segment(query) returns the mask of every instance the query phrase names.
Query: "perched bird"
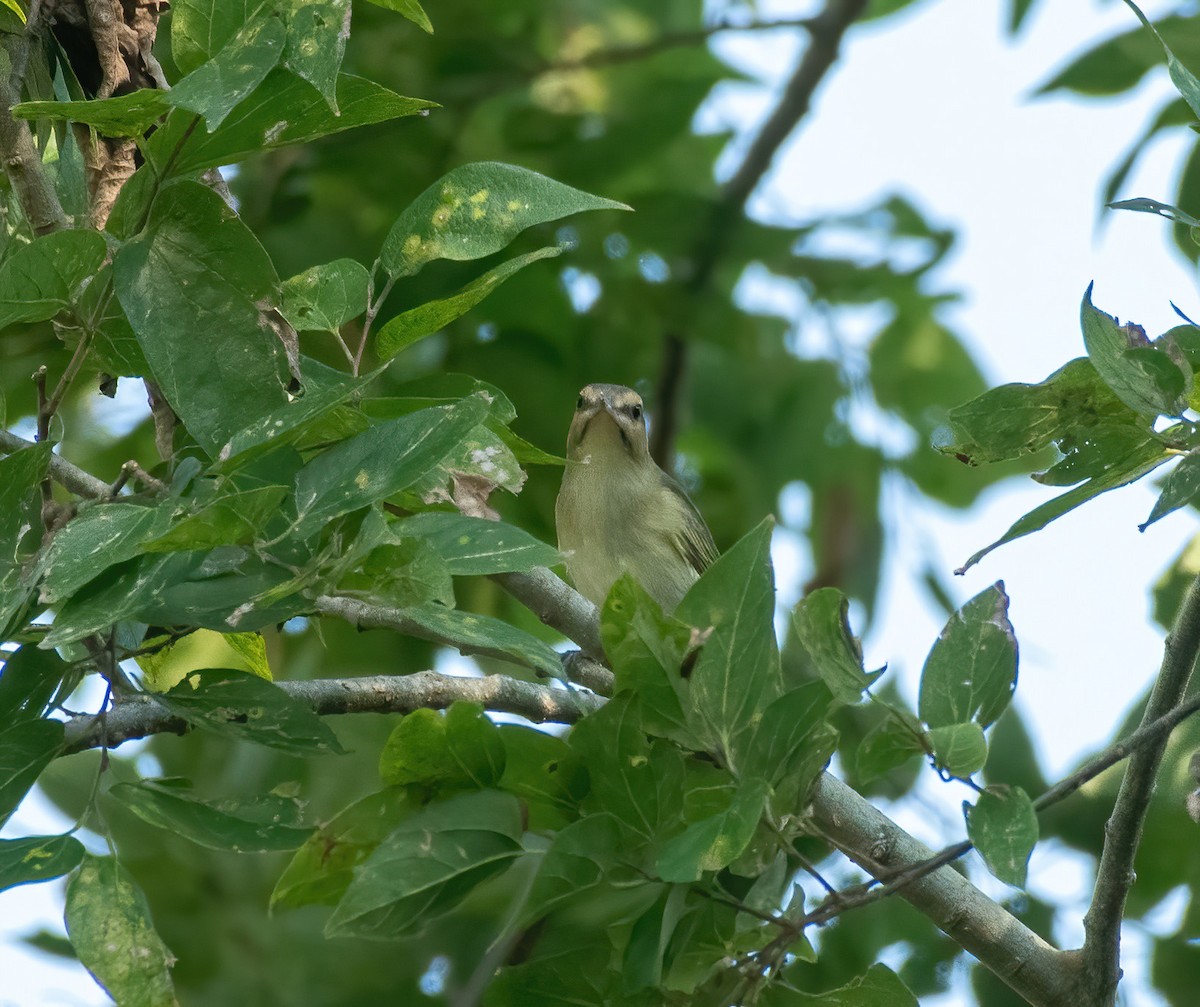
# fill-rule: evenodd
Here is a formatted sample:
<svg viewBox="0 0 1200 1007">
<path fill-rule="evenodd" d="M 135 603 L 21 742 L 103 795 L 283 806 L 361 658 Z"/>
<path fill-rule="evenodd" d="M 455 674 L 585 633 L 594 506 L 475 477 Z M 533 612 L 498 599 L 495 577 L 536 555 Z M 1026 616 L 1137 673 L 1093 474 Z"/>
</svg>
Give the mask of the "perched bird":
<svg viewBox="0 0 1200 1007">
<path fill-rule="evenodd" d="M 567 439 L 567 461 L 556 505 L 558 543 L 571 578 L 579 592 L 600 607 L 614 582 L 627 571 L 667 612 L 673 610 L 697 578 L 718 556 L 709 528 L 678 482 L 659 467 L 650 456 L 642 398 L 631 388 L 612 384 L 590 384 L 581 390 Z"/>
</svg>

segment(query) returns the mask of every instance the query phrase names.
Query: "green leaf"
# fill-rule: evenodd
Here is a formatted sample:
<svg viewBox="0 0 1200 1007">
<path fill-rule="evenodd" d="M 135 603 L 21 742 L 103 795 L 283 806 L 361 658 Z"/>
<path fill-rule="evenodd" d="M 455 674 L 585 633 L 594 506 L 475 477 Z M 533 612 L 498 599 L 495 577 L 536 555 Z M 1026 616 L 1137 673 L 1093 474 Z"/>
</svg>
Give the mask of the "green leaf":
<svg viewBox="0 0 1200 1007">
<path fill-rule="evenodd" d="M 294 908 L 309 904 L 336 905 L 353 878 L 354 871 L 401 820 L 419 810 L 420 805 L 405 788 L 392 787 L 357 800 L 342 811 L 328 824 L 318 828 L 297 851 L 281 875 L 271 895 L 270 908 Z"/>
<path fill-rule="evenodd" d="M 1169 75 L 1176 88 L 1196 115 L 1200 117 L 1200 81 L 1183 65 L 1169 46 L 1160 31 L 1143 13 L 1132 0 L 1126 0 L 1127 5 L 1132 9 L 1147 29 L 1153 34 L 1160 44 L 1166 57 Z"/>
<path fill-rule="evenodd" d="M 1116 94 L 1132 89 L 1150 69 L 1163 63 L 1163 47 L 1148 33 L 1139 27 L 1107 38 L 1081 55 L 1040 88 L 1037 93 L 1042 94 L 1058 89 L 1069 89 L 1081 94 L 1099 96 Z M 1190 60 L 1200 56 L 1200 47 L 1197 43 L 1194 18 L 1184 16 L 1169 16 L 1157 21 L 1158 32 L 1168 40 L 1175 51 L 1186 52 Z"/>
<path fill-rule="evenodd" d="M 836 588 L 820 588 L 805 596 L 796 607 L 793 616 L 797 637 L 809 655 L 816 669 L 837 700 L 843 703 L 857 703 L 866 689 L 882 674 L 882 670 L 868 673 L 864 669 L 860 642 L 851 632 L 848 622 L 848 598 Z"/>
<path fill-rule="evenodd" d="M 684 710 L 690 708 L 689 689 L 679 672 L 691 639 L 691 629 L 681 621 L 663 613 L 661 607 L 631 575 L 625 573 L 613 585 L 602 609 L 600 629 L 604 650 L 616 679 L 616 692 L 631 691 L 639 698 L 643 727 L 650 733 L 669 738 L 686 747 L 699 749 L 703 746 L 690 731 Z"/>
<path fill-rule="evenodd" d="M 934 727 L 929 732 L 937 766 L 950 776 L 966 780 L 983 767 L 987 758 L 987 744 L 981 727 L 973 722 Z"/>
<path fill-rule="evenodd" d="M 20 885 L 54 879 L 70 872 L 82 861 L 86 848 L 71 835 L 29 837 L 0 841 L 0 891 Z"/>
<path fill-rule="evenodd" d="M 146 542 L 142 551 L 151 553 L 214 548 L 219 546 L 251 543 L 278 512 L 278 505 L 288 494 L 288 488 L 283 486 L 266 486 L 227 493 L 212 500 L 193 514 L 185 516 L 164 533 Z"/>
<path fill-rule="evenodd" d="M 651 995 L 657 993 L 663 978 L 664 960 L 681 921 L 690 911 L 687 905 L 689 885 L 671 885 L 665 889 L 661 897 L 633 923 L 622 964 L 623 988 L 625 992 L 652 991 Z"/>
<path fill-rule="evenodd" d="M 464 654 L 475 653 L 518 663 L 550 677 L 561 679 L 564 675 L 560 657 L 548 644 L 524 630 L 494 617 L 447 608 L 433 603 L 404 609 L 404 615 L 409 623 L 408 633 L 439 642 L 450 641 Z"/>
<path fill-rule="evenodd" d="M 1173 457 L 1157 440 L 1148 439 L 1127 456 L 1116 463 L 1110 464 L 1105 472 L 1036 508 L 1015 522 L 1001 538 L 972 555 L 956 573 L 963 573 L 996 548 L 1016 539 L 1040 530 L 1053 521 L 1100 494 L 1136 481 Z"/>
<path fill-rule="evenodd" d="M 243 26 L 259 5 L 255 0 L 177 0 L 171 6 L 171 54 L 181 72 L 187 74 L 218 52 Z"/>
<path fill-rule="evenodd" d="M 213 133 L 235 107 L 258 87 L 282 57 L 287 32 L 280 17 L 267 14 L 246 23 L 212 58 L 198 66 L 164 94 L 164 100 L 172 106 L 189 110 L 205 117 L 208 133 Z"/>
<path fill-rule="evenodd" d="M 22 545 L 35 527 L 40 527 L 40 501 L 36 495 L 38 486 L 48 471 L 51 444 L 45 442 L 0 458 L 0 635 L 6 630 L 10 621 L 24 609 L 32 593 L 32 582 L 26 579 L 26 554 L 22 552 Z"/>
<path fill-rule="evenodd" d="M 620 868 L 625 837 L 618 821 L 612 814 L 600 813 L 578 818 L 557 832 L 543 858 L 533 881 L 522 924 L 528 926 L 547 915 L 563 902 L 577 902 L 587 893 L 628 880 L 634 873 L 631 867 Z"/>
<path fill-rule="evenodd" d="M 155 699 L 175 715 L 202 729 L 264 745 L 293 755 L 342 754 L 344 750 L 327 724 L 304 703 L 290 696 L 277 686 L 250 673 L 228 669 L 206 669 L 190 673 L 184 681 Z"/>
<path fill-rule="evenodd" d="M 71 306 L 81 294 L 84 282 L 98 272 L 107 254 L 104 238 L 96 230 L 62 230 L 37 238 L 13 252 L 0 266 L 0 329 L 18 323 L 34 322 L 49 319 Z"/>
<path fill-rule="evenodd" d="M 376 5 L 399 13 L 431 35 L 434 29 L 427 15 L 417 0 L 370 0 Z"/>
<path fill-rule="evenodd" d="M 339 74 L 336 93 L 340 114 L 335 116 L 325 102 L 316 101 L 313 86 L 286 71 L 277 68 L 225 118 L 219 130 L 212 133 L 190 128 L 195 116 L 186 111 L 176 109 L 146 143 L 146 158 L 161 171 L 169 168 L 177 176 L 237 162 L 260 152 L 303 143 L 349 129 L 418 114 L 436 105 L 432 102 L 402 96 L 363 78 Z"/>
<path fill-rule="evenodd" d="M 389 736 L 380 756 L 380 775 L 384 783 L 390 785 L 422 784 L 428 786 L 471 786 L 482 789 L 497 785 L 504 773 L 506 757 L 505 748 L 495 725 L 485 714 L 481 705 L 459 701 L 453 704 L 444 715 L 430 709 L 420 709 L 406 715 Z"/>
<path fill-rule="evenodd" d="M 804 802 L 809 788 L 831 757 L 837 745 L 837 733 L 826 721 L 835 698 L 825 683 L 816 681 L 803 684 L 779 697 L 763 711 L 743 765 L 743 774 L 767 780 L 774 787 L 773 806 L 780 809 L 782 814 Z"/>
<path fill-rule="evenodd" d="M 367 308 L 369 275 L 366 269 L 355 260 L 344 258 L 325 264 L 314 266 L 282 283 L 280 312 L 297 331 L 322 331 L 337 332 L 341 326 L 362 314 Z"/>
<path fill-rule="evenodd" d="M 1025 888 L 1028 861 L 1039 836 L 1039 825 L 1032 802 L 1022 788 L 1002 786 L 990 786 L 980 794 L 974 808 L 964 803 L 968 837 L 984 859 L 993 875 L 1007 884 L 1020 888 Z"/>
<path fill-rule="evenodd" d="M 500 522 L 495 522 L 448 512 L 425 512 L 394 523 L 393 530 L 401 536 L 414 536 L 423 539 L 445 560 L 450 573 L 456 576 L 489 574 L 510 571 L 528 571 L 534 567 L 555 565 L 560 559 L 557 549 L 539 541 L 520 528 Z"/>
<path fill-rule="evenodd" d="M 56 653 L 39 649 L 34 644 L 27 644 L 16 650 L 0 653 L 4 663 L 0 673 L 0 724 L 11 724 L 21 719 L 41 717 L 60 684 L 72 669 Z"/>
<path fill-rule="evenodd" d="M 684 832 L 664 844 L 657 859 L 656 868 L 661 879 L 668 882 L 685 883 L 699 881 L 705 871 L 716 871 L 728 866 L 743 852 L 753 836 L 771 791 L 770 785 L 763 779 L 742 777 L 733 789 L 728 806 L 723 812 L 690 825 Z"/>
<path fill-rule="evenodd" d="M 883 964 L 875 964 L 863 975 L 838 988 L 821 993 L 807 993 L 784 987 L 781 983 L 769 984 L 761 1001 L 764 1007 L 865 1007 L 919 1007 L 917 999 L 893 971 Z"/>
<path fill-rule="evenodd" d="M 1190 453 L 1182 458 L 1179 463 L 1168 475 L 1164 481 L 1162 490 L 1146 521 L 1139 525 L 1139 530 L 1144 531 L 1152 524 L 1168 514 L 1190 503 L 1200 495 L 1200 454 Z"/>
<path fill-rule="evenodd" d="M 170 111 L 166 92 L 152 88 L 142 88 L 127 94 L 106 98 L 77 101 L 27 101 L 12 107 L 14 117 L 35 121 L 43 119 L 68 121 L 84 124 L 109 137 L 141 137 L 164 116 Z M 59 233 L 96 233 L 82 231 L 58 232 Z"/>
<path fill-rule="evenodd" d="M 507 261 L 485 273 L 449 297 L 431 301 L 394 316 L 377 332 L 376 349 L 380 359 L 389 359 L 426 336 L 433 334 L 464 314 L 485 298 L 500 284 L 530 263 L 561 254 L 563 248 L 559 246 L 548 246 Z"/>
<path fill-rule="evenodd" d="M 394 938 L 419 932 L 426 923 L 451 910 L 482 882 L 507 869 L 522 852 L 520 807 L 514 796 L 494 791 L 480 791 L 457 796 L 432 804 L 399 824 L 362 863 L 326 925 L 326 935 Z"/>
<path fill-rule="evenodd" d="M 769 552 L 774 520 L 767 518 L 742 538 L 701 575 L 676 608 L 675 617 L 703 631 L 711 626 L 713 631 L 701 649 L 689 681 L 697 725 L 693 728 L 714 743 L 725 755 L 730 768 L 736 771 L 744 741 L 751 737 L 759 711 L 779 694 L 781 683 L 778 649 L 773 625 L 774 603 L 774 579 Z"/>
<path fill-rule="evenodd" d="M 409 486 L 436 465 L 487 413 L 487 406 L 481 398 L 472 396 L 452 406 L 431 408 L 375 425 L 315 457 L 296 475 L 297 534 L 307 534 L 325 525 L 330 519 L 384 498 Z"/>
<path fill-rule="evenodd" d="M 630 829 L 650 841 L 667 829 L 676 828 L 681 814 L 685 773 L 682 753 L 678 747 L 665 741 L 648 742 L 638 720 L 637 710 L 628 694 L 621 694 L 575 725 L 569 737 L 570 746 L 587 768 L 591 786 L 588 807 L 613 814 Z"/>
<path fill-rule="evenodd" d="M 1107 208 L 1151 213 L 1191 227 L 1200 227 L 1200 220 L 1173 206 L 1148 198 L 1135 198 L 1113 202 L 1106 203 Z"/>
<path fill-rule="evenodd" d="M 434 259 L 471 260 L 501 251 L 521 230 L 583 211 L 603 209 L 630 209 L 623 204 L 586 193 L 524 168 L 496 162 L 482 162 L 456 167 L 424 191 L 398 218 L 384 242 L 380 261 L 392 277 L 410 276 Z"/>
<path fill-rule="evenodd" d="M 46 553 L 48 567 L 42 586 L 42 600 L 48 603 L 56 603 L 70 598 L 84 585 L 111 567 L 139 554 L 147 542 L 165 533 L 170 526 L 171 507 L 148 507 L 118 501 L 98 503 L 83 510 L 55 534 Z"/>
<path fill-rule="evenodd" d="M 364 388 L 382 372 L 382 367 L 357 379 L 306 357 L 301 357 L 301 367 L 304 383 L 304 394 L 289 401 L 264 415 L 233 435 L 217 454 L 223 468 L 235 468 L 230 462 L 236 459 L 238 465 L 250 458 L 256 457 L 263 449 L 283 443 L 306 425 L 328 414 Z"/>
<path fill-rule="evenodd" d="M 587 773 L 578 757 L 562 739 L 535 728 L 514 724 L 500 724 L 497 729 L 505 749 L 505 770 L 498 787 L 521 798 L 529 816 L 528 828 L 533 831 L 548 831 L 564 827 L 568 822 L 576 819 L 579 800 L 587 793 Z"/>
<path fill-rule="evenodd" d="M 311 84 L 325 97 L 331 111 L 337 115 L 336 82 L 349 34 L 351 10 L 350 0 L 293 0 L 292 6 L 286 8 L 288 20 L 288 36 L 283 58 L 285 67 Z"/>
<path fill-rule="evenodd" d="M 0 827 L 9 819 L 46 766 L 58 755 L 64 744 L 64 728 L 60 721 L 35 719 L 20 721 L 0 731 Z"/>
<path fill-rule="evenodd" d="M 927 733 L 917 719 L 905 711 L 889 710 L 887 715 L 865 735 L 855 751 L 855 767 L 857 776 L 865 783 L 879 777 L 903 764 L 913 757 L 927 752 L 931 746 Z"/>
<path fill-rule="evenodd" d="M 192 435 L 213 457 L 230 436 L 285 402 L 287 382 L 283 345 L 266 323 L 277 280 L 272 262 L 251 232 L 212 189 L 186 179 L 166 185 L 156 199 L 146 231 L 123 246 L 114 259 L 114 286 L 162 393 Z M 179 325 L 180 312 L 186 312 L 189 325 Z"/>
<path fill-rule="evenodd" d="M 1132 323 L 1120 326 L 1116 319 L 1094 307 L 1091 302 L 1092 285 L 1088 286 L 1081 308 L 1081 322 L 1088 355 L 1100 376 L 1124 403 L 1141 415 L 1152 418 L 1162 414 L 1178 417 L 1187 408 L 1192 376 L 1190 368 L 1182 358 L 1173 358 L 1164 351 L 1150 344 L 1143 330 Z"/>
<path fill-rule="evenodd" d="M 110 788 L 109 793 L 145 822 L 207 848 L 242 853 L 294 850 L 309 839 L 314 828 L 301 824 L 302 805 L 296 799 L 275 794 L 264 794 L 250 799 L 228 799 L 217 802 L 205 802 L 194 797 L 189 789 L 175 781 L 144 780 L 136 784 L 120 783 Z"/>
<path fill-rule="evenodd" d="M 1144 433 L 1144 426 L 1139 417 L 1120 401 L 1100 378 L 1091 362 L 1084 357 L 1069 362 L 1039 384 L 1012 383 L 995 388 L 949 412 L 950 435 L 948 443 L 940 444 L 939 449 L 971 464 L 984 464 L 1016 458 L 1038 451 L 1067 438 L 1082 440 L 1092 437 L 1098 428 L 1133 427 Z"/>
<path fill-rule="evenodd" d="M 936 727 L 975 721 L 984 729 L 992 724 L 1009 705 L 1017 680 L 1018 649 L 1014 630 L 1008 618 L 1009 599 L 1001 581 L 981 592 L 965 604 L 950 618 L 928 655 L 921 675 L 918 712 L 925 724 Z"/>
<path fill-rule="evenodd" d="M 67 885 L 65 919 L 67 932 L 78 959 L 112 998 L 119 1004 L 140 1007 L 174 1007 L 176 1000 L 169 970 L 176 960 L 154 929 L 144 895 L 127 872 L 111 857 L 96 857 L 88 855 Z"/>
</svg>

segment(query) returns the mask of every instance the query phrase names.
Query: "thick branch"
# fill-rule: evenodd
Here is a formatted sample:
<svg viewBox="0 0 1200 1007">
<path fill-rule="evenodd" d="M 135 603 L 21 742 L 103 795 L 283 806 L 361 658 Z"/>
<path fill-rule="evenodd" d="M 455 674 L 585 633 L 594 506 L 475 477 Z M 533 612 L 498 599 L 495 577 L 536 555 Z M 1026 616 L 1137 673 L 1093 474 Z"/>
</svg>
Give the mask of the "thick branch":
<svg viewBox="0 0 1200 1007">
<path fill-rule="evenodd" d="M 699 295 L 708 285 L 712 272 L 749 198 L 769 168 L 780 147 L 809 110 L 815 90 L 838 58 L 843 35 L 865 9 L 867 0 L 829 0 L 824 10 L 805 24 L 811 41 L 787 84 L 777 106 L 759 130 L 737 171 L 725 184 L 711 221 L 693 255 L 694 269 L 688 285 L 693 295 Z M 665 338 L 663 360 L 655 401 L 655 421 L 650 452 L 661 467 L 671 468 L 679 395 L 686 363 L 686 347 L 680 332 L 669 332 Z"/>
<path fill-rule="evenodd" d="M 1157 772 L 1169 736 L 1165 734 L 1136 750 L 1130 757 L 1111 816 L 1105 826 L 1105 838 L 1091 904 L 1084 920 L 1086 938 L 1083 950 L 1089 993 L 1087 1001 L 1101 1007 L 1115 1004 L 1117 985 L 1120 979 L 1120 930 L 1127 896 L 1134 879 L 1134 863 Z M 1196 577 L 1185 596 L 1174 625 L 1166 641 L 1162 665 L 1141 721 L 1145 726 L 1166 715 L 1180 703 L 1200 651 L 1200 577 Z"/>
<path fill-rule="evenodd" d="M 19 101 L 9 75 L 10 61 L 7 55 L 0 70 L 0 158 L 3 162 L 4 170 L 18 196 L 23 212 L 35 236 L 70 227 L 70 222 L 47 175 L 27 122 L 12 117 L 11 107 Z"/>
<path fill-rule="evenodd" d="M 580 646 L 584 654 L 601 662 L 605 660 L 603 645 L 600 639 L 597 608 L 545 567 L 538 567 L 526 573 L 515 572 L 496 574 L 492 578 L 510 594 L 529 609 L 544 624 L 555 629 Z"/>
<path fill-rule="evenodd" d="M 442 709 L 459 700 L 482 703 L 489 710 L 519 714 L 534 722 L 571 723 L 598 708 L 605 700 L 585 693 L 575 693 L 497 675 L 474 678 L 447 676 L 429 670 L 403 676 L 380 676 L 276 683 L 285 693 L 308 704 L 319 715 L 362 713 L 405 713 L 421 708 Z M 172 714 L 150 697 L 124 700 L 104 715 L 76 716 L 65 723 L 65 755 L 96 747 L 114 748 L 124 742 L 160 733 L 185 733 L 189 728 L 186 722 Z"/>
<path fill-rule="evenodd" d="M 51 452 L 49 465 L 51 477 L 71 492 L 79 496 L 92 499 L 107 499 L 111 494 L 109 485 L 55 454 Z M 35 445 L 34 443 L 23 439 L 5 430 L 0 429 L 0 453 L 9 454 Z"/>
<path fill-rule="evenodd" d="M 1070 1004 L 1080 964 L 1078 952 L 1056 950 L 950 867 L 945 866 L 900 888 L 898 893 L 1033 1005 Z M 813 816 L 820 829 L 841 851 L 876 877 L 931 858 L 933 853 L 843 783 L 826 773 L 818 779 L 813 800 Z"/>
</svg>

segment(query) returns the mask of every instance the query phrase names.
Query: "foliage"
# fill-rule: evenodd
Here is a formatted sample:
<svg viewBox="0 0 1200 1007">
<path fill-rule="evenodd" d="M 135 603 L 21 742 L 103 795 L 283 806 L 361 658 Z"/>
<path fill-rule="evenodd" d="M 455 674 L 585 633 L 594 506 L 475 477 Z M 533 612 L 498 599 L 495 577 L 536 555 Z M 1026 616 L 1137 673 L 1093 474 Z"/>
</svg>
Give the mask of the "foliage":
<svg viewBox="0 0 1200 1007">
<path fill-rule="evenodd" d="M 1071 819 L 1035 812 L 1044 784 L 1015 710 L 1018 649 L 1002 582 L 958 607 L 928 653 L 915 712 L 897 698 L 883 669 L 868 670 L 850 613 L 872 614 L 884 545 L 880 487 L 895 478 L 948 507 L 967 507 L 989 483 L 1059 452 L 1040 483 L 1075 487 L 1029 514 L 969 561 L 1179 457 L 1147 525 L 1198 496 L 1200 330 L 1188 322 L 1153 340 L 1082 300 L 1083 357 L 1038 384 L 991 389 L 938 309 L 948 296 L 929 279 L 954 239 L 899 196 L 855 214 L 784 226 L 750 218 L 713 171 L 727 138 L 694 132 L 695 110 L 732 72 L 703 44 L 700 4 L 441 4 L 431 20 L 414 0 L 240 4 L 177 0 L 155 48 L 172 89 L 134 85 L 100 97 L 62 39 L 29 48 L 16 120 L 33 123 L 54 192 L 80 226 L 42 234 L 11 185 L 0 265 L 0 419 L 23 437 L 0 456 L 0 640 L 10 642 L 0 680 L 0 825 L 35 785 L 78 825 L 67 834 L 0 839 L 0 889 L 64 877 L 71 951 L 118 1003 L 361 1003 L 418 996 L 454 1003 L 903 1004 L 946 987 L 946 966 L 963 951 L 892 898 L 843 918 L 804 871 L 852 881 L 809 811 L 832 758 L 864 795 L 910 793 L 923 760 L 937 777 L 974 787 L 963 827 L 995 878 L 1020 889 L 1039 835 L 1098 853 L 1110 789 L 1103 779 Z M 574 389 L 599 378 L 650 387 L 672 339 L 687 353 L 677 422 L 679 465 L 724 552 L 669 614 L 628 577 L 616 583 L 598 619 L 614 694 L 588 714 L 553 633 L 493 581 L 557 564 L 550 515 Z M 315 702 L 287 686 L 333 684 L 352 697 L 362 675 L 418 673 L 440 659 L 452 647 L 566 709 L 567 734 L 446 694 L 403 708 Z M 869 305 L 882 321 L 861 359 L 794 353 L 791 323 L 741 291 L 754 272 L 788 282 L 833 323 Z M 779 647 L 771 548 L 779 492 L 799 482 L 810 492 L 815 576 Z M 155 777 L 109 735 L 110 721 L 69 714 L 100 695 L 112 718 L 153 710 Z M 911 448 L 884 448 L 851 425 L 846 403 L 864 395 Z M 1082 58 L 1047 87 L 1128 87 L 1097 58 Z M 128 142 L 130 176 L 103 203 L 93 159 Z M 1130 59 L 1163 61 L 1192 109 L 1200 88 L 1179 59 L 1138 39 Z M 1048 939 L 1055 910 L 1027 894 L 1007 908 Z M 1173 882 L 1151 870 L 1138 882 L 1132 913 L 1145 914 Z M 1160 944 L 1164 990 L 1188 952 L 1179 940 Z M 125 402 L 145 390 L 151 405 L 129 423 L 96 390 Z M 1123 205 L 1196 226 L 1184 211 L 1143 199 Z M 64 481 L 60 456 L 113 485 Z M 878 962 L 898 942 L 910 949 L 898 974 Z M 865 18 L 886 17 L 906 1 L 855 5 Z M 1164 844 L 1171 828 L 1152 812 L 1145 842 Z M 830 236 L 849 236 L 862 255 L 829 255 Z M 1171 18 L 1159 25 L 1166 46 L 1184 38 Z M 108 838 L 112 856 L 89 853 L 93 832 Z M 1013 31 L 1035 5 L 1013 0 Z M 14 28 L 9 59 L 29 42 Z M 390 716 L 331 718 L 367 708 Z"/>
</svg>

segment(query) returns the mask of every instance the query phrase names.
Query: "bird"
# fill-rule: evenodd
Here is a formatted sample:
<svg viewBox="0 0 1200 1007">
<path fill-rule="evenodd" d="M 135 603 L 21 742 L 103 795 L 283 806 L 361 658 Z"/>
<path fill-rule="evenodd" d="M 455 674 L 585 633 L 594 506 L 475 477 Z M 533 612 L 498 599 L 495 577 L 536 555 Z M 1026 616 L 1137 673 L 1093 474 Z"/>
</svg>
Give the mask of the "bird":
<svg viewBox="0 0 1200 1007">
<path fill-rule="evenodd" d="M 566 464 L 555 508 L 558 545 L 570 577 L 579 593 L 601 608 L 614 582 L 629 572 L 666 613 L 672 612 L 697 578 L 717 559 L 718 553 L 709 528 L 679 482 L 658 466 L 650 455 L 644 406 L 641 396 L 631 388 L 616 384 L 592 383 L 580 390 L 567 438 Z"/>
</svg>

